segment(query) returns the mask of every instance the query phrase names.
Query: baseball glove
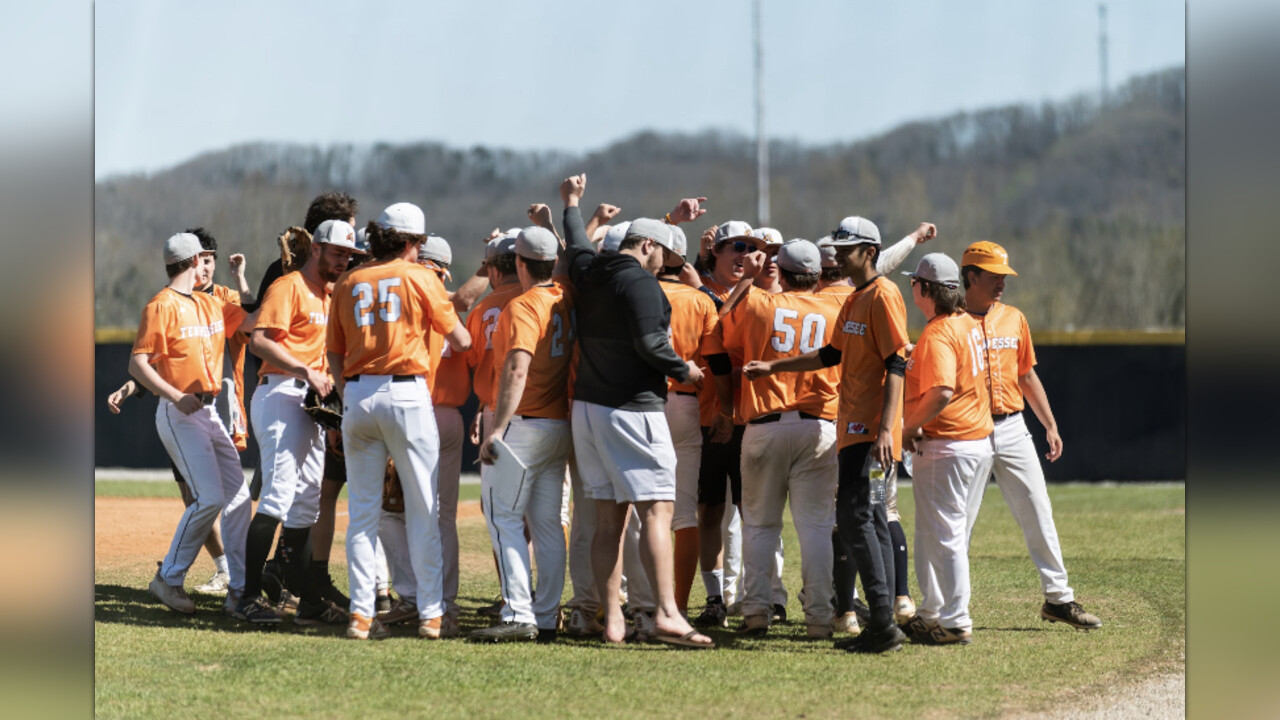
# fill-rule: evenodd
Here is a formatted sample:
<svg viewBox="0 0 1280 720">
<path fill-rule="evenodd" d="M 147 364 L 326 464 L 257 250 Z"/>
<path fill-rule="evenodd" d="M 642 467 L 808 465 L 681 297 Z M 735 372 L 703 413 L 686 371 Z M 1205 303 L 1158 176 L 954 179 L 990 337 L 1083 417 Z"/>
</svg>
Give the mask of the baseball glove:
<svg viewBox="0 0 1280 720">
<path fill-rule="evenodd" d="M 281 253 L 282 272 L 286 274 L 300 268 L 307 258 L 312 240 L 310 233 L 302 228 L 294 226 L 287 229 L 279 236 L 278 241 Z"/>
<path fill-rule="evenodd" d="M 384 511 L 393 512 L 405 512 L 403 489 L 393 460 L 389 460 L 384 478 L 383 501 L 382 506 Z"/>
<path fill-rule="evenodd" d="M 336 389 L 332 390 L 325 398 L 320 398 L 318 394 L 314 388 L 309 388 L 303 402 L 303 410 L 322 426 L 328 429 L 341 430 L 343 406 Z"/>
</svg>

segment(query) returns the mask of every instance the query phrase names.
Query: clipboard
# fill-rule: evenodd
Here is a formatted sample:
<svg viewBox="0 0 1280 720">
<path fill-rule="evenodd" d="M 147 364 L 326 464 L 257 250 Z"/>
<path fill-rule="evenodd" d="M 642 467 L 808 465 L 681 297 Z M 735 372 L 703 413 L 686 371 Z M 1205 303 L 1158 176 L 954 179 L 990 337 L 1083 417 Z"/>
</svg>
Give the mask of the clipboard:
<svg viewBox="0 0 1280 720">
<path fill-rule="evenodd" d="M 501 438 L 496 438 L 492 445 L 496 458 L 489 475 L 493 480 L 490 484 L 492 501 L 514 511 L 519 507 L 519 503 L 526 491 L 528 467 Z"/>
</svg>

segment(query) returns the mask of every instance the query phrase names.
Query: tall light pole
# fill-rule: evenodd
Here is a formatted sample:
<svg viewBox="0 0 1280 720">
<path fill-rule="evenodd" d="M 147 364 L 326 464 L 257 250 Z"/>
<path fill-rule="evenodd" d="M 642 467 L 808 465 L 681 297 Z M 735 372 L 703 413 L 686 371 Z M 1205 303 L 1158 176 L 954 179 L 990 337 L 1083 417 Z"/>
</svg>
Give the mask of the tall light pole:
<svg viewBox="0 0 1280 720">
<path fill-rule="evenodd" d="M 755 117 L 757 173 L 757 218 L 759 226 L 766 226 L 770 224 L 768 143 L 765 137 L 763 87 L 763 54 L 761 0 L 753 0 L 753 23 L 755 46 L 755 60 L 754 64 L 756 117 Z"/>
</svg>

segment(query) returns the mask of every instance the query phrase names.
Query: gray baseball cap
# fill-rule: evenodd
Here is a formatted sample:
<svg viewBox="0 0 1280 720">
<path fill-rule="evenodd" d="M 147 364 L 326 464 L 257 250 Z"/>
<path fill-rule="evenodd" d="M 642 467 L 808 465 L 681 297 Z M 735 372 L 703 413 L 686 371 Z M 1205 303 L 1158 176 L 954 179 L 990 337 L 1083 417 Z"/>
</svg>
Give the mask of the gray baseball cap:
<svg viewBox="0 0 1280 720">
<path fill-rule="evenodd" d="M 626 233 L 626 239 L 637 238 L 648 239 L 669 250 L 674 250 L 674 241 L 671 226 L 659 220 L 648 218 L 639 218 L 631 223 Z"/>
<path fill-rule="evenodd" d="M 630 221 L 625 221 L 612 226 L 608 229 L 602 242 L 600 250 L 603 252 L 617 252 L 620 245 L 625 238 L 631 223 Z"/>
<path fill-rule="evenodd" d="M 169 237 L 165 242 L 163 252 L 165 265 L 171 265 L 198 255 L 202 252 L 202 246 L 197 236 L 190 233 L 178 233 Z"/>
<path fill-rule="evenodd" d="M 959 266 L 948 256 L 942 253 L 930 253 L 922 257 L 915 272 L 902 272 L 903 275 L 940 284 L 953 289 L 958 288 L 961 282 Z"/>
<path fill-rule="evenodd" d="M 775 261 L 778 267 L 789 272 L 799 274 L 811 274 L 820 272 L 822 265 L 821 254 L 817 246 L 808 240 L 800 239 L 795 239 L 782 244 L 778 251 Z"/>
<path fill-rule="evenodd" d="M 881 245 L 881 237 L 877 226 L 869 220 L 860 216 L 850 216 L 841 220 L 836 230 L 831 233 L 831 243 L 838 246 L 844 246 L 862 244 L 868 244 Z"/>
<path fill-rule="evenodd" d="M 815 242 L 822 256 L 822 266 L 824 269 L 829 268 L 838 268 L 839 264 L 836 258 L 836 246 L 833 244 L 829 235 L 821 238 Z"/>
<path fill-rule="evenodd" d="M 416 235 L 425 235 L 425 215 L 419 207 L 411 203 L 405 202 L 400 202 L 387 207 L 381 214 L 377 220 L 377 224 L 383 228 Z"/>
<path fill-rule="evenodd" d="M 428 260 L 439 263 L 451 264 L 452 260 L 451 247 L 445 238 L 434 235 L 428 235 L 426 240 L 419 245 L 418 257 L 419 263 Z"/>
<path fill-rule="evenodd" d="M 530 226 L 521 230 L 514 240 L 514 247 L 516 254 L 530 260 L 544 261 L 556 259 L 560 248 L 559 241 L 553 233 L 546 229 L 538 226 Z"/>
<path fill-rule="evenodd" d="M 508 231 L 487 242 L 485 253 L 485 260 L 488 261 L 497 256 L 515 253 L 515 238 L 518 231 Z"/>
<path fill-rule="evenodd" d="M 355 252 L 362 252 L 356 241 L 356 233 L 353 227 L 345 221 L 336 219 L 332 219 L 321 222 L 312 238 L 314 242 L 334 245 L 340 247 L 346 248 Z"/>
<path fill-rule="evenodd" d="M 729 240 L 738 239 L 759 240 L 752 236 L 752 227 L 746 222 L 734 220 L 730 220 L 719 225 L 716 230 L 714 237 L 714 245 L 718 245 Z"/>
</svg>

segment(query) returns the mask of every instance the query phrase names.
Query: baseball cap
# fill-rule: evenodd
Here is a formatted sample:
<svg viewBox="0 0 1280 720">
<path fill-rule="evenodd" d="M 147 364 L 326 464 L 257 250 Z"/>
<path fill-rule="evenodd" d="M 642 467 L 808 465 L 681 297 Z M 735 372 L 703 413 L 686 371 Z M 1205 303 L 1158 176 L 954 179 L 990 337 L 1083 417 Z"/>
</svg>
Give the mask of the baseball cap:
<svg viewBox="0 0 1280 720">
<path fill-rule="evenodd" d="M 361 253 L 368 254 L 370 251 L 370 244 L 367 236 L 368 232 L 367 226 L 358 229 L 356 233 L 355 242 L 356 250 Z"/>
<path fill-rule="evenodd" d="M 825 236 L 815 242 L 821 254 L 823 268 L 839 268 L 839 263 L 836 258 L 836 246 L 832 244 L 830 236 Z"/>
<path fill-rule="evenodd" d="M 631 223 L 630 221 L 624 221 L 609 228 L 605 235 L 600 248 L 602 252 L 617 252 L 620 245 L 625 238 Z"/>
<path fill-rule="evenodd" d="M 831 243 L 838 246 L 844 246 L 862 244 L 881 245 L 881 237 L 877 226 L 869 220 L 860 216 L 850 216 L 841 220 L 836 230 L 831 233 Z"/>
<path fill-rule="evenodd" d="M 685 262 L 687 251 L 687 238 L 682 230 L 678 226 L 672 225 L 670 228 L 673 238 L 673 247 L 671 255 L 666 264 L 667 268 L 681 267 Z"/>
<path fill-rule="evenodd" d="M 164 262 L 167 266 L 199 255 L 202 251 L 202 246 L 196 235 L 184 232 L 172 235 L 166 240 L 163 248 Z"/>
<path fill-rule="evenodd" d="M 778 251 L 775 262 L 779 268 L 792 273 L 807 275 L 820 272 L 822 265 L 821 253 L 816 245 L 808 240 L 800 239 L 795 239 L 782 244 Z"/>
<path fill-rule="evenodd" d="M 425 215 L 419 207 L 411 203 L 405 202 L 400 202 L 387 207 L 381 214 L 377 220 L 377 224 L 383 228 L 418 235 L 425 235 Z"/>
<path fill-rule="evenodd" d="M 903 272 L 903 274 L 913 278 L 937 283 L 953 289 L 958 288 L 960 284 L 959 266 L 948 256 L 942 253 L 931 253 L 924 256 L 920 261 L 915 272 Z"/>
<path fill-rule="evenodd" d="M 530 260 L 546 261 L 547 260 L 556 260 L 560 246 L 559 241 L 553 233 L 543 227 L 531 226 L 521 230 L 514 240 L 514 247 L 516 254 Z"/>
<path fill-rule="evenodd" d="M 349 249 L 356 252 L 361 252 L 356 242 L 356 234 L 354 228 L 344 220 L 331 219 L 323 222 L 318 226 L 312 238 L 314 242 L 329 244 Z"/>
<path fill-rule="evenodd" d="M 425 241 L 419 245 L 418 254 L 419 262 L 428 260 L 439 263 L 451 264 L 452 260 L 451 247 L 445 238 L 434 235 L 428 235 Z"/>
<path fill-rule="evenodd" d="M 485 260 L 488 261 L 497 256 L 511 254 L 515 254 L 515 238 L 519 231 L 513 232 L 509 230 L 488 242 L 485 249 Z"/>
<path fill-rule="evenodd" d="M 752 227 L 747 223 L 742 221 L 730 220 L 719 225 L 716 230 L 714 237 L 714 245 L 718 245 L 727 241 L 740 238 L 758 240 L 752 236 Z M 758 247 L 760 243 L 756 243 Z"/>
<path fill-rule="evenodd" d="M 750 235 L 755 238 L 762 240 L 765 246 L 762 249 L 779 247 L 785 243 L 782 235 L 777 229 L 766 227 L 761 227 L 751 231 Z"/>
<path fill-rule="evenodd" d="M 990 241 L 980 241 L 972 244 L 966 249 L 962 257 L 961 266 L 974 265 L 984 270 L 997 274 L 1017 276 L 1017 274 L 1008 264 L 1008 255 L 1002 246 Z"/>
<path fill-rule="evenodd" d="M 670 226 L 661 221 L 649 218 L 639 218 L 631 223 L 626 233 L 626 239 L 639 238 L 652 240 L 657 244 L 669 250 L 674 250 L 674 241 Z"/>
</svg>

